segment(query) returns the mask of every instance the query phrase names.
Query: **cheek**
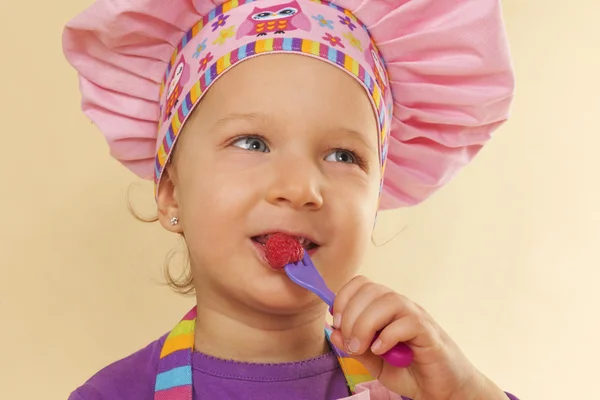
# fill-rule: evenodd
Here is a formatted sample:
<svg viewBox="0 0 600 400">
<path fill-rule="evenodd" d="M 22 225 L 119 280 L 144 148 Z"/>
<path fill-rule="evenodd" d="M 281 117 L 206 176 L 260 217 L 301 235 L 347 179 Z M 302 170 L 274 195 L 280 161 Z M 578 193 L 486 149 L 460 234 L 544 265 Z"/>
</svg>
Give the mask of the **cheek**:
<svg viewBox="0 0 600 400">
<path fill-rule="evenodd" d="M 325 263 L 326 267 L 323 272 L 326 279 L 336 291 L 355 275 L 363 262 L 370 246 L 377 205 L 379 182 L 364 182 L 364 185 L 357 185 L 345 188 L 339 187 L 331 199 L 329 217 L 335 232 L 335 239 L 332 246 L 333 253 Z"/>
<path fill-rule="evenodd" d="M 242 157 L 216 151 L 212 148 L 213 144 L 205 145 L 200 144 L 195 147 L 200 150 L 194 154 L 186 154 L 184 165 L 181 172 L 181 196 L 180 203 L 185 214 L 189 215 L 190 219 L 207 218 L 211 220 L 221 218 L 231 218 L 236 214 L 246 211 L 244 204 L 253 193 L 252 187 L 255 186 L 255 181 L 248 173 L 249 167 L 248 162 Z"/>
<path fill-rule="evenodd" d="M 330 195 L 334 210 L 345 223 L 358 228 L 354 231 L 367 232 L 370 238 L 370 236 L 377 210 L 380 183 L 379 174 L 371 174 L 367 176 L 353 177 L 352 179 L 346 178 L 333 179 L 332 189 Z M 364 236 L 356 232 L 356 236 Z"/>
<path fill-rule="evenodd" d="M 235 168 L 228 168 L 207 157 L 202 161 L 195 161 L 183 175 L 181 182 L 181 194 L 179 199 L 181 220 L 188 244 L 192 255 L 205 257 L 213 263 L 219 263 L 240 245 L 241 236 L 239 224 L 250 210 L 255 201 L 256 190 L 252 190 L 253 181 Z"/>
</svg>

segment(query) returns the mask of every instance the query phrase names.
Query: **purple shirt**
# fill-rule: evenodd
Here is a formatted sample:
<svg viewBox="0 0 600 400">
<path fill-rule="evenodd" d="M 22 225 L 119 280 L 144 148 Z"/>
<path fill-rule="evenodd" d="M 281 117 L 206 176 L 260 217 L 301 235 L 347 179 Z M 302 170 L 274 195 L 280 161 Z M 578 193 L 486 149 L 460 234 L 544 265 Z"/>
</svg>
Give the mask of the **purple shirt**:
<svg viewBox="0 0 600 400">
<path fill-rule="evenodd" d="M 336 400 L 350 395 L 345 378 L 334 352 L 315 358 L 299 362 L 272 364 L 255 364 L 238 362 L 220 359 L 194 352 L 192 357 L 194 399 L 260 399 L 264 400 L 279 399 L 293 400 L 300 399 L 317 399 Z M 167 334 L 137 352 L 104 368 L 71 394 L 68 400 L 152 400 L 154 395 L 154 386 L 158 368 L 159 356 Z M 506 393 L 510 400 L 519 400 L 513 395 Z"/>
<path fill-rule="evenodd" d="M 244 363 L 219 359 L 195 352 L 192 359 L 193 375 L 194 399 L 261 399 L 265 400 L 278 399 L 294 400 L 299 399 L 323 399 L 329 400 L 343 398 L 350 395 L 344 375 L 334 352 L 315 358 L 299 362 L 272 364 L 260 364 Z M 152 399 L 154 395 L 154 387 L 158 366 L 159 357 L 166 335 L 145 348 L 103 369 L 71 394 L 68 400 L 125 400 Z"/>
</svg>

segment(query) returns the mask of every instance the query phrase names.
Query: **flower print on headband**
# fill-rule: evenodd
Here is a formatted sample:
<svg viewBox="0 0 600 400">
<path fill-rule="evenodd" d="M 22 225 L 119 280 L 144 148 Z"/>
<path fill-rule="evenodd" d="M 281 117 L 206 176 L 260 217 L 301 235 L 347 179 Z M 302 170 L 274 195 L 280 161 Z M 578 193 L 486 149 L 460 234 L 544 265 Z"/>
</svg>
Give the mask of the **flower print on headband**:
<svg viewBox="0 0 600 400">
<path fill-rule="evenodd" d="M 351 18 L 347 16 L 338 16 L 339 20 L 339 21 L 342 25 L 346 25 L 352 32 L 356 27 L 356 26 Z"/>
<path fill-rule="evenodd" d="M 221 30 L 218 37 L 213 41 L 213 44 L 217 45 L 221 45 L 225 44 L 228 39 L 233 37 L 235 34 L 235 26 L 230 26 L 229 28 Z"/>
<path fill-rule="evenodd" d="M 362 50 L 363 52 L 362 45 L 359 39 L 354 36 L 352 32 L 349 32 L 342 34 L 348 41 L 349 44 L 354 47 L 358 50 L 362 52 Z"/>
<path fill-rule="evenodd" d="M 213 56 L 211 52 L 209 52 L 204 58 L 200 60 L 199 65 L 198 72 L 203 72 L 207 67 L 213 59 Z"/>
<path fill-rule="evenodd" d="M 226 23 L 227 19 L 230 17 L 229 15 L 221 14 L 213 24 L 212 22 L 212 32 L 215 32 L 218 28 L 223 27 Z"/>
<path fill-rule="evenodd" d="M 320 14 L 316 16 L 311 17 L 315 20 L 318 21 L 318 22 L 320 26 L 325 28 L 325 27 L 333 30 L 334 29 L 333 25 L 333 21 L 331 20 L 326 19 L 323 15 Z"/>
<path fill-rule="evenodd" d="M 207 46 L 206 41 L 207 43 L 207 39 L 205 38 L 202 43 L 198 44 L 198 45 L 196 48 L 196 50 L 192 56 L 193 58 L 197 59 L 201 55 L 204 50 L 206 50 Z"/>
<path fill-rule="evenodd" d="M 323 35 L 323 39 L 327 41 L 334 47 L 338 46 L 342 48 L 346 48 L 345 47 L 342 42 L 341 38 L 334 36 L 329 33 L 326 33 L 324 37 Z"/>
</svg>

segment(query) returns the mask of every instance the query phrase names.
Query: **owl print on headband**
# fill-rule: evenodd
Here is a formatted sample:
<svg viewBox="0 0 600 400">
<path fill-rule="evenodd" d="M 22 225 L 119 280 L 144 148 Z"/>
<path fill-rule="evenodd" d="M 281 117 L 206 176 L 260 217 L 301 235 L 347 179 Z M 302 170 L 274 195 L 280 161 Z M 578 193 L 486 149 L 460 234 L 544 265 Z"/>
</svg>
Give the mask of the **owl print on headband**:
<svg viewBox="0 0 600 400">
<path fill-rule="evenodd" d="M 186 61 L 184 56 L 182 55 L 174 71 L 174 73 L 169 84 L 164 111 L 160 111 L 163 116 L 163 122 L 165 122 L 171 117 L 173 108 L 178 104 L 179 98 L 183 92 L 183 86 L 189 82 L 191 76 L 190 71 L 190 66 Z"/>
<path fill-rule="evenodd" d="M 246 59 L 270 53 L 292 53 L 316 58 L 336 66 L 355 78 L 364 88 L 368 94 L 378 122 L 381 166 L 383 172 L 391 118 L 393 110 L 391 94 L 388 89 L 386 70 L 380 55 L 366 28 L 348 11 L 334 4 L 319 0 L 282 2 L 275 0 L 239 0 L 225 3 L 208 14 L 185 35 L 170 60 L 161 87 L 159 141 L 155 162 L 155 185 L 157 190 L 164 169 L 181 130 L 192 110 L 212 84 L 227 70 Z"/>
<path fill-rule="evenodd" d="M 303 13 L 301 8 L 297 1 L 277 5 L 276 6 L 264 8 L 255 7 L 252 14 L 241 24 L 237 32 L 236 38 L 239 39 L 245 36 L 254 36 L 258 37 L 265 36 L 269 33 L 280 34 L 284 34 L 299 29 L 306 31 L 310 31 L 311 25 L 309 18 Z"/>
</svg>

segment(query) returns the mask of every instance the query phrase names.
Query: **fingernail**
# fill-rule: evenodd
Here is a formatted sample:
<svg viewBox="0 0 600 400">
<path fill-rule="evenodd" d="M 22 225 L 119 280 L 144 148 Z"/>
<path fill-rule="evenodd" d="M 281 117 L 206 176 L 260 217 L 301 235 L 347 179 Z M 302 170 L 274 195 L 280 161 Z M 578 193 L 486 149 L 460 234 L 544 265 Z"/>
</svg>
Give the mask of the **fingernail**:
<svg viewBox="0 0 600 400">
<path fill-rule="evenodd" d="M 381 346 L 382 345 L 382 341 L 379 339 L 378 339 L 372 344 L 371 348 L 371 351 L 374 353 L 378 352 L 377 351 Z"/>
<path fill-rule="evenodd" d="M 358 352 L 360 345 L 360 343 L 358 339 L 356 338 L 352 338 L 352 339 L 346 342 L 346 347 L 349 353 L 354 353 Z"/>
<path fill-rule="evenodd" d="M 341 325 L 341 321 L 342 317 L 340 313 L 335 313 L 333 319 L 333 324 L 335 328 L 339 328 Z"/>
</svg>

